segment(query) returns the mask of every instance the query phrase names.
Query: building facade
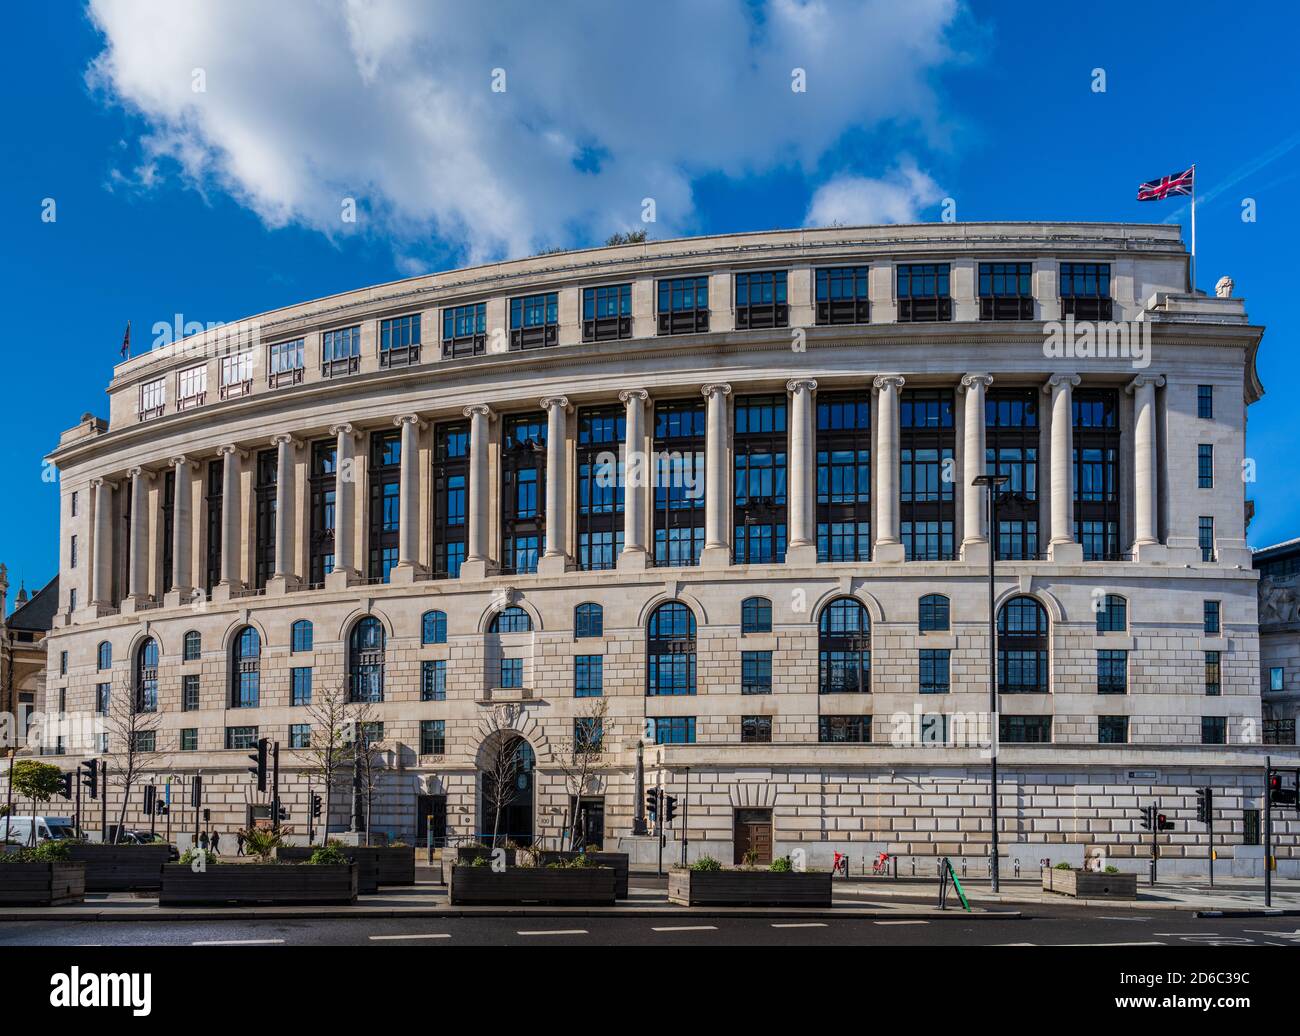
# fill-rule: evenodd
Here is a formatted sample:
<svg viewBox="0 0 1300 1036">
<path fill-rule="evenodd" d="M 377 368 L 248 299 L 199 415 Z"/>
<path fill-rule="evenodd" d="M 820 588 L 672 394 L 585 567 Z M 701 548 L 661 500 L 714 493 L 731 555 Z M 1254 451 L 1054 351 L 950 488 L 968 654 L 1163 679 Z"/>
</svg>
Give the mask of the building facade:
<svg viewBox="0 0 1300 1036">
<path fill-rule="evenodd" d="M 1256 551 L 1254 565 L 1259 574 L 1259 612 L 1262 704 L 1266 743 L 1293 747 L 1296 743 L 1296 721 L 1300 713 L 1300 594 L 1300 540 L 1291 540 Z"/>
<path fill-rule="evenodd" d="M 1206 844 L 1194 817 L 1196 786 L 1218 790 L 1220 854 L 1255 868 L 1263 779 L 1256 577 L 1244 537 L 1243 467 L 1246 406 L 1263 392 L 1254 370 L 1261 335 L 1238 298 L 1190 293 L 1179 229 L 1162 225 L 1007 223 L 810 230 L 643 243 L 531 258 L 407 280 L 294 306 L 160 347 L 115 368 L 107 422 L 88 417 L 61 437 L 61 602 L 49 658 L 68 653 L 68 673 L 46 676 L 72 711 L 92 713 L 116 692 L 157 714 L 150 765 L 161 774 L 204 773 L 215 827 L 242 826 L 263 801 L 246 776 L 248 746 L 261 736 L 279 741 L 289 822 L 303 832 L 309 791 L 294 748 L 311 736 L 310 699 L 333 687 L 364 703 L 385 767 L 370 823 L 393 836 L 467 838 L 496 829 L 521 842 L 558 839 L 576 805 L 565 771 L 576 743 L 599 753 L 579 808 L 588 839 L 643 852 L 640 787 L 662 786 L 680 800 L 673 834 L 725 860 L 805 849 L 813 858 L 987 854 L 990 745 L 999 742 L 1001 843 L 1016 860 L 1104 853 L 1134 868 L 1147 850 L 1138 810 L 1155 799 L 1176 824 L 1165 859 L 1202 869 Z M 498 805 L 485 773 L 504 738 L 518 750 L 517 794 Z M 996 552 L 998 719 L 989 719 L 988 552 Z M 990 530 L 978 474 L 1006 475 Z M 337 794 L 332 827 L 347 827 L 351 794 Z M 1278 819 L 1289 861 L 1294 829 Z"/>
</svg>

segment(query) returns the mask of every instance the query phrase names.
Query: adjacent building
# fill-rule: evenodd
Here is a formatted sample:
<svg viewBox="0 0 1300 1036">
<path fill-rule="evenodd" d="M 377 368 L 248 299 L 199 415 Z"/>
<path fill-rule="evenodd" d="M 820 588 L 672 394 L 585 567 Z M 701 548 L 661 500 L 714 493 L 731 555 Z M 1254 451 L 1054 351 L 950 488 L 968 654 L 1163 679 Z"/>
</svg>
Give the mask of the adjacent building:
<svg viewBox="0 0 1300 1036">
<path fill-rule="evenodd" d="M 1296 746 L 1296 720 L 1300 710 L 1300 593 L 1300 538 L 1261 549 L 1254 554 L 1254 566 L 1259 573 L 1259 610 L 1262 707 L 1265 742 L 1272 745 Z"/>
</svg>

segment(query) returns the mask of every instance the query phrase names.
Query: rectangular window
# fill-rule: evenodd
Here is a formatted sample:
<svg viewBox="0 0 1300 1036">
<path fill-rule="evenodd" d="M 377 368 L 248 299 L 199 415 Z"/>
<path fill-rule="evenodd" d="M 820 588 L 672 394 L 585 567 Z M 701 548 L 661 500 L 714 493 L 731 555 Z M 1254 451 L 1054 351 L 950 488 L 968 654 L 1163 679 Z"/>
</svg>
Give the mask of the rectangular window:
<svg viewBox="0 0 1300 1036">
<path fill-rule="evenodd" d="M 602 751 L 603 739 L 603 723 L 599 717 L 577 717 L 574 721 L 574 740 L 573 745 L 575 753 L 598 753 Z"/>
<path fill-rule="evenodd" d="M 504 658 L 500 661 L 499 674 L 500 679 L 499 687 L 505 689 L 523 689 L 523 658 Z"/>
<path fill-rule="evenodd" d="M 301 723 L 303 724 L 290 724 L 289 729 L 289 748 L 294 749 L 306 749 L 310 747 L 311 741 L 311 724 Z"/>
<path fill-rule="evenodd" d="M 948 321 L 952 320 L 952 306 L 950 294 L 950 264 L 901 264 L 896 267 L 896 275 L 899 322 L 915 322 Z"/>
<path fill-rule="evenodd" d="M 871 715 L 847 716 L 832 716 L 824 715 L 819 717 L 819 743 L 871 743 Z"/>
<path fill-rule="evenodd" d="M 169 465 L 162 478 L 161 521 L 161 575 L 164 595 L 173 589 L 174 549 L 174 527 L 176 496 L 176 473 L 174 465 Z"/>
<path fill-rule="evenodd" d="M 709 292 L 708 277 L 661 279 L 657 283 L 657 330 L 660 335 L 707 332 L 709 328 Z"/>
<path fill-rule="evenodd" d="M 1084 560 L 1120 560 L 1119 533 L 1120 501 L 1118 395 L 1114 389 L 1079 389 L 1073 393 L 1073 406 L 1075 533 L 1077 541 L 1082 544 Z"/>
<path fill-rule="evenodd" d="M 603 693 L 603 655 L 580 655 L 574 657 L 574 684 L 576 697 L 600 697 Z"/>
<path fill-rule="evenodd" d="M 220 457 L 208 463 L 207 470 L 205 503 L 206 507 L 206 551 L 205 586 L 209 592 L 221 579 L 221 558 L 223 499 L 223 484 L 224 458 Z"/>
<path fill-rule="evenodd" d="M 322 334 L 322 373 L 326 378 L 353 373 L 359 369 L 361 327 L 358 325 L 349 327 L 327 331 Z"/>
<path fill-rule="evenodd" d="M 1221 655 L 1219 651 L 1204 651 L 1205 695 L 1210 696 L 1219 696 L 1221 692 Z"/>
<path fill-rule="evenodd" d="M 553 292 L 514 298 L 510 299 L 510 333 L 509 346 L 512 351 L 527 350 L 558 345 L 558 293 Z"/>
<path fill-rule="evenodd" d="M 1051 743 L 1052 716 L 1020 716 L 1003 714 L 999 718 L 999 742 L 1011 744 L 1022 743 Z"/>
<path fill-rule="evenodd" d="M 545 509 L 546 449 L 548 429 L 546 416 L 540 414 L 505 417 L 502 438 L 502 484 L 501 497 L 502 519 L 502 574 L 536 573 L 539 559 L 545 548 Z"/>
<path fill-rule="evenodd" d="M 816 311 L 816 323 L 820 325 L 863 324 L 870 322 L 869 280 L 867 266 L 818 268 L 815 275 Z"/>
<path fill-rule="evenodd" d="M 374 432 L 371 437 L 371 452 L 368 479 L 370 494 L 368 577 L 372 583 L 387 583 L 398 558 L 400 518 L 401 431 Z"/>
<path fill-rule="evenodd" d="M 734 563 L 739 564 L 783 563 L 785 559 L 787 532 L 787 404 L 784 396 L 752 396 L 738 398 L 735 404 L 733 450 L 734 480 Z"/>
<path fill-rule="evenodd" d="M 1221 603 L 1217 600 L 1204 600 L 1203 605 L 1203 632 L 1207 635 L 1219 635 L 1221 631 Z"/>
<path fill-rule="evenodd" d="M 1198 541 L 1200 548 L 1203 562 L 1210 563 L 1216 561 L 1215 550 L 1215 539 L 1214 518 L 1210 516 L 1199 516 L 1198 521 Z"/>
<path fill-rule="evenodd" d="M 819 562 L 868 562 L 871 558 L 871 398 L 868 391 L 857 393 L 824 393 L 817 396 L 816 456 L 817 460 L 817 553 Z"/>
<path fill-rule="evenodd" d="M 939 694 L 948 693 L 950 689 L 950 651 L 946 649 L 919 649 L 919 691 L 924 694 Z"/>
<path fill-rule="evenodd" d="M 306 706 L 311 704 L 312 696 L 312 669 L 308 667 L 292 667 L 291 672 L 291 706 Z"/>
<path fill-rule="evenodd" d="M 1214 481 L 1213 476 L 1213 444 L 1198 444 L 1197 474 L 1198 480 L 1198 488 L 1213 488 Z"/>
<path fill-rule="evenodd" d="M 255 747 L 258 739 L 258 726 L 235 726 L 225 728 L 225 740 L 226 748 L 232 750 L 247 750 Z"/>
<path fill-rule="evenodd" d="M 1112 307 L 1109 264 L 1099 263 L 1067 263 L 1060 263 L 1059 284 L 1063 315 L 1073 315 L 1077 320 L 1108 321 L 1112 319 Z"/>
<path fill-rule="evenodd" d="M 1127 628 L 1127 603 L 1124 597 L 1117 595 L 1107 595 L 1098 603 L 1102 606 L 1096 612 L 1095 626 L 1097 633 L 1116 632 L 1125 632 Z"/>
<path fill-rule="evenodd" d="M 69 567 L 76 569 L 78 561 L 78 543 L 77 534 L 70 535 L 69 548 Z"/>
<path fill-rule="evenodd" d="M 95 712 L 101 715 L 107 714 L 110 706 L 111 698 L 111 683 L 104 682 L 96 685 Z"/>
<path fill-rule="evenodd" d="M 951 475 L 955 445 L 952 394 L 950 390 L 904 390 L 900 402 L 900 530 L 907 561 L 928 561 L 951 560 L 955 557 L 954 532 L 955 510 L 954 481 Z"/>
<path fill-rule="evenodd" d="M 979 264 L 979 300 L 981 320 L 1032 320 L 1034 316 L 1034 302 L 1032 290 L 1032 264 L 1027 262 L 996 262 Z"/>
<path fill-rule="evenodd" d="M 337 439 L 313 441 L 311 452 L 311 468 L 309 480 L 310 504 L 310 516 L 309 563 L 311 584 L 316 587 L 323 587 L 326 576 L 333 570 L 335 553 L 336 479 Z"/>
<path fill-rule="evenodd" d="M 254 559 L 254 586 L 259 589 L 264 588 L 275 571 L 275 539 L 278 468 L 277 449 L 261 450 L 256 454 L 254 492 L 255 526 Z"/>
<path fill-rule="evenodd" d="M 484 354 L 486 346 L 486 303 L 481 303 L 444 308 L 442 312 L 443 327 L 442 340 L 443 358 L 460 358 Z"/>
<path fill-rule="evenodd" d="M 396 367 L 412 365 L 419 362 L 421 339 L 421 318 L 418 313 L 405 316 L 381 320 L 379 327 L 379 358 L 381 367 Z"/>
<path fill-rule="evenodd" d="M 182 676 L 182 711 L 197 711 L 200 707 L 200 676 L 196 674 L 187 674 Z"/>
<path fill-rule="evenodd" d="M 1257 809 L 1243 809 L 1243 844 L 1256 846 L 1261 844 L 1261 811 Z"/>
<path fill-rule="evenodd" d="M 1205 419 L 1213 419 L 1213 386 L 1201 384 L 1197 388 L 1197 400 L 1198 418 Z"/>
<path fill-rule="evenodd" d="M 61 676 L 66 676 L 68 672 L 68 660 L 69 656 L 67 650 L 60 652 L 59 656 L 60 664 L 59 670 Z"/>
<path fill-rule="evenodd" d="M 772 739 L 772 718 L 768 716 L 741 716 L 741 743 L 770 743 Z"/>
<path fill-rule="evenodd" d="M 198 745 L 198 733 L 197 728 L 184 728 L 180 730 L 179 749 L 184 752 L 197 751 Z"/>
<path fill-rule="evenodd" d="M 438 719 L 436 720 L 421 720 L 420 725 L 420 755 L 445 755 L 445 720 Z"/>
<path fill-rule="evenodd" d="M 422 660 L 421 665 L 421 702 L 446 701 L 446 660 Z"/>
<path fill-rule="evenodd" d="M 632 285 L 629 283 L 588 288 L 583 289 L 582 304 L 582 341 L 589 342 L 623 339 L 632 337 Z"/>
<path fill-rule="evenodd" d="M 703 399 L 681 401 L 656 402 L 654 413 L 653 457 L 654 501 L 653 527 L 654 537 L 654 564 L 658 567 L 681 567 L 698 565 L 704 544 L 705 526 L 705 428 L 706 405 Z"/>
<path fill-rule="evenodd" d="M 1269 690 L 1272 692 L 1281 692 L 1285 690 L 1284 679 L 1284 667 L 1278 666 L 1269 668 Z"/>
<path fill-rule="evenodd" d="M 762 271 L 735 274 L 735 325 L 737 329 L 759 329 L 788 326 L 787 283 L 787 271 Z"/>
<path fill-rule="evenodd" d="M 177 409 L 182 410 L 201 405 L 206 401 L 207 364 L 200 364 L 180 371 L 177 375 Z"/>
<path fill-rule="evenodd" d="M 1097 677 L 1097 690 L 1099 694 L 1127 694 L 1127 650 L 1098 650 L 1096 663 Z"/>
<path fill-rule="evenodd" d="M 166 384 L 166 377 L 160 377 L 141 384 L 139 392 L 139 420 L 143 422 L 160 416 L 164 413 L 166 396 L 165 388 Z"/>
<path fill-rule="evenodd" d="M 467 534 L 470 425 L 467 421 L 435 425 L 433 438 L 434 450 L 432 474 L 433 484 L 433 535 L 432 553 L 434 578 L 458 578 L 467 553 Z"/>
<path fill-rule="evenodd" d="M 741 694 L 772 694 L 772 651 L 743 651 L 741 655 Z"/>
<path fill-rule="evenodd" d="M 585 571 L 614 569 L 623 546 L 625 465 L 620 459 L 626 436 L 626 411 L 622 406 L 579 409 L 576 453 L 577 475 L 576 527 L 578 568 Z"/>
<path fill-rule="evenodd" d="M 279 387 L 283 385 L 300 383 L 303 379 L 305 366 L 305 348 L 304 339 L 299 338 L 268 345 L 268 383 L 270 387 Z"/>
<path fill-rule="evenodd" d="M 70 495 L 70 517 L 78 517 L 79 491 L 74 490 Z"/>
<path fill-rule="evenodd" d="M 1038 477 L 1039 407 L 1036 390 L 1029 388 L 989 389 L 985 403 L 986 473 L 1006 476 L 1011 480 L 996 491 L 995 504 L 997 522 L 996 557 L 1000 560 L 1034 560 L 1038 555 Z"/>
<path fill-rule="evenodd" d="M 238 398 L 249 394 L 252 390 L 255 360 L 254 354 L 251 350 L 242 353 L 220 357 L 220 374 L 219 395 L 221 399 Z"/>
<path fill-rule="evenodd" d="M 1098 744 L 1128 744 L 1128 716 L 1098 716 Z"/>
<path fill-rule="evenodd" d="M 1227 724 L 1225 716 L 1203 716 L 1202 721 L 1202 732 L 1201 743 L 1209 745 L 1226 745 Z"/>
<path fill-rule="evenodd" d="M 695 717 L 677 717 L 646 717 L 647 738 L 656 744 L 684 744 L 695 743 L 696 721 Z"/>
</svg>

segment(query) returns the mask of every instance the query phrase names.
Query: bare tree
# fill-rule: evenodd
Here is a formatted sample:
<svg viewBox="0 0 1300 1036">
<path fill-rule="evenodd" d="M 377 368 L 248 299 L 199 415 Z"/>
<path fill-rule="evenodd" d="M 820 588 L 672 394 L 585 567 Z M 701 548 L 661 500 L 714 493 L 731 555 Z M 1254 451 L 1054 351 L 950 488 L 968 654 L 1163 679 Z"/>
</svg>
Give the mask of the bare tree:
<svg viewBox="0 0 1300 1036">
<path fill-rule="evenodd" d="M 309 747 L 296 750 L 304 763 L 304 773 L 310 778 L 318 779 L 324 785 L 325 797 L 322 824 L 322 844 L 328 841 L 328 830 L 336 781 L 350 761 L 350 749 L 348 743 L 349 702 L 344 682 L 340 681 L 314 692 L 308 710 L 311 726 Z"/>
<path fill-rule="evenodd" d="M 569 817 L 568 845 L 575 849 L 583 796 L 594 792 L 597 772 L 601 764 L 605 721 L 608 714 L 608 700 L 602 697 L 590 699 L 588 706 L 575 717 L 571 735 L 560 739 L 557 754 L 557 767 L 563 776 L 572 805 Z"/>
<path fill-rule="evenodd" d="M 520 739 L 514 729 L 516 712 L 511 706 L 498 706 L 486 709 L 479 724 L 479 731 L 485 750 L 483 772 L 483 799 L 485 807 L 491 810 L 493 815 L 492 848 L 496 847 L 502 813 L 516 795 L 516 783 L 523 770 Z"/>
<path fill-rule="evenodd" d="M 104 725 L 107 736 L 107 756 L 111 763 L 108 781 L 122 787 L 122 799 L 114 841 L 120 842 L 132 789 L 139 780 L 151 758 L 156 754 L 156 732 L 162 719 L 157 711 L 156 691 L 138 690 L 129 676 L 119 681 L 111 694 L 104 717 Z"/>
<path fill-rule="evenodd" d="M 364 844 L 369 846 L 375 793 L 383 766 L 383 759 L 378 728 L 382 725 L 375 718 L 377 714 L 369 700 L 351 704 L 349 746 L 351 760 L 364 804 Z"/>
</svg>

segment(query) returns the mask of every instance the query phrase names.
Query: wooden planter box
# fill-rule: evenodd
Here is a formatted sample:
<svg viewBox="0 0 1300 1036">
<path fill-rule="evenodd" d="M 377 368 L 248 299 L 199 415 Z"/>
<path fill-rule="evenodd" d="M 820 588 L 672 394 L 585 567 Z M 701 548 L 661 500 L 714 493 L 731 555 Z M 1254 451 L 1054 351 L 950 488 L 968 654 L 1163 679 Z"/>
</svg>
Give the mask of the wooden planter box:
<svg viewBox="0 0 1300 1036">
<path fill-rule="evenodd" d="M 1137 874 L 1108 873 L 1073 869 L 1042 868 L 1042 889 L 1078 898 L 1091 899 L 1137 900 Z"/>
<path fill-rule="evenodd" d="M 70 845 L 69 861 L 85 863 L 85 890 L 91 892 L 154 890 L 160 888 L 162 868 L 168 863 L 169 845 L 107 845 L 96 843 L 83 843 Z"/>
<path fill-rule="evenodd" d="M 379 866 L 376 854 L 383 851 L 372 847 L 339 846 L 340 850 L 350 863 L 356 865 L 357 875 L 357 890 L 359 894 L 374 894 L 378 892 L 379 884 Z M 304 864 L 309 860 L 317 847 L 295 846 L 278 846 L 275 853 L 277 859 L 290 864 Z"/>
<path fill-rule="evenodd" d="M 186 864 L 168 864 L 163 867 L 159 903 L 163 906 L 197 904 L 350 904 L 356 901 L 358 887 L 358 865 L 212 864 L 203 872 L 195 872 Z"/>
<path fill-rule="evenodd" d="M 83 902 L 85 891 L 85 865 L 77 862 L 0 863 L 0 905 L 15 906 L 49 906 Z"/>
<path fill-rule="evenodd" d="M 466 866 L 472 864 L 474 860 L 481 857 L 491 861 L 493 849 L 481 847 L 458 847 L 453 850 L 444 849 L 442 856 L 442 880 L 444 885 L 450 885 L 453 869 L 457 866 Z M 515 867 L 517 854 L 516 850 L 503 848 L 507 867 Z"/>
<path fill-rule="evenodd" d="M 537 867 L 511 867 L 499 873 L 486 866 L 458 866 L 453 868 L 449 894 L 450 905 L 514 904 L 531 903 L 581 905 L 615 905 L 615 870 L 605 867 L 564 869 Z"/>
<path fill-rule="evenodd" d="M 682 905 L 729 905 L 830 907 L 832 898 L 831 872 L 776 872 L 760 870 L 726 870 L 710 872 L 683 870 L 674 870 L 669 873 L 668 901 Z"/>
<path fill-rule="evenodd" d="M 625 853 L 603 852 L 586 853 L 587 858 L 600 866 L 612 868 L 615 873 L 616 897 L 620 899 L 628 898 L 629 878 L 629 855 Z M 582 854 L 575 851 L 545 851 L 540 854 L 540 863 L 543 868 L 553 862 L 570 860 Z"/>
</svg>

